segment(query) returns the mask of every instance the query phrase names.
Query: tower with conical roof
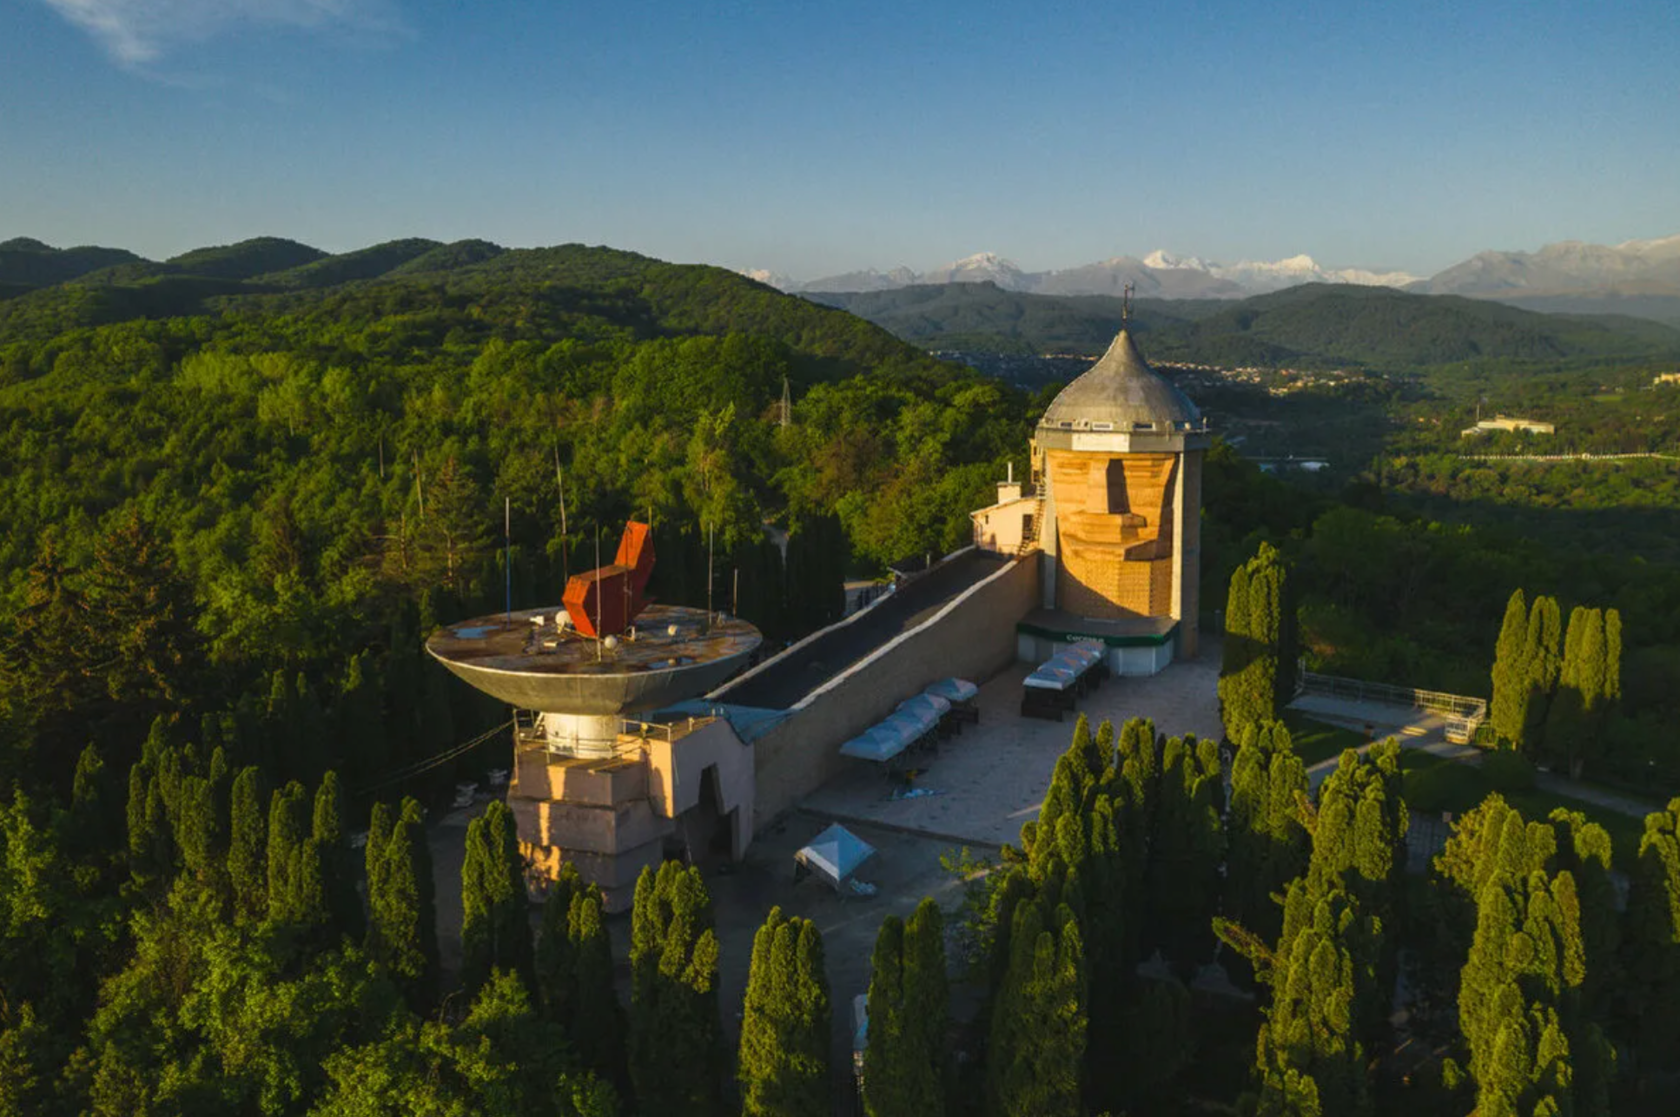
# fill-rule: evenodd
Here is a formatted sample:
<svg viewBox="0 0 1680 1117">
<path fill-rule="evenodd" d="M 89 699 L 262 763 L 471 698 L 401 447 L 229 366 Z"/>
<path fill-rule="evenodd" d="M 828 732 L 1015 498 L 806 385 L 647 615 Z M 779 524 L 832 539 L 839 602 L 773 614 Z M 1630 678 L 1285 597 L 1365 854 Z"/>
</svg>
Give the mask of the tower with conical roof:
<svg viewBox="0 0 1680 1117">
<path fill-rule="evenodd" d="M 1033 476 L 1042 505 L 1038 535 L 1042 556 L 1042 611 L 1030 619 L 1059 631 L 1108 637 L 1113 646 L 1152 642 L 1168 656 L 1193 657 L 1197 644 L 1202 459 L 1211 438 L 1198 409 L 1182 392 L 1150 368 L 1136 346 L 1128 325 L 1123 327 L 1104 355 L 1056 397 L 1039 421 L 1032 443 Z M 1142 661 L 1156 671 L 1168 660 L 1153 654 Z"/>
</svg>

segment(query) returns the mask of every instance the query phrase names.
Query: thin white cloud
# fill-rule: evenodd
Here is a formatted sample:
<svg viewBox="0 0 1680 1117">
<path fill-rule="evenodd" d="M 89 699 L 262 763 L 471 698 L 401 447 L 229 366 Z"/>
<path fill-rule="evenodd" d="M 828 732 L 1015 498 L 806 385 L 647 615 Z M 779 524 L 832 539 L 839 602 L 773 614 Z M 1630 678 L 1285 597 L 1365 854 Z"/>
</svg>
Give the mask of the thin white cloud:
<svg viewBox="0 0 1680 1117">
<path fill-rule="evenodd" d="M 312 30 L 336 29 L 369 30 L 395 29 L 398 25 L 390 0 L 43 0 L 71 23 L 85 30 L 116 60 L 133 66 L 156 61 L 171 47 L 208 40 L 221 33 L 252 27 L 282 27 Z"/>
</svg>

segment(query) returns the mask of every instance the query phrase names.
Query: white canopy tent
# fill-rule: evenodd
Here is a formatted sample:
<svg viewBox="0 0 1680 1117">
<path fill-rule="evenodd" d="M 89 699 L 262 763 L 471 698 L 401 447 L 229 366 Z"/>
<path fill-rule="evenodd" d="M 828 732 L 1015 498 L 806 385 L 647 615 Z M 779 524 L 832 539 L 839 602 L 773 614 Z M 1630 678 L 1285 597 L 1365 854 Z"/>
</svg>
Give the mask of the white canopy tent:
<svg viewBox="0 0 1680 1117">
<path fill-rule="evenodd" d="M 874 848 L 837 823 L 831 825 L 794 854 L 796 861 L 822 877 L 837 891 L 859 866 L 876 852 Z"/>
</svg>

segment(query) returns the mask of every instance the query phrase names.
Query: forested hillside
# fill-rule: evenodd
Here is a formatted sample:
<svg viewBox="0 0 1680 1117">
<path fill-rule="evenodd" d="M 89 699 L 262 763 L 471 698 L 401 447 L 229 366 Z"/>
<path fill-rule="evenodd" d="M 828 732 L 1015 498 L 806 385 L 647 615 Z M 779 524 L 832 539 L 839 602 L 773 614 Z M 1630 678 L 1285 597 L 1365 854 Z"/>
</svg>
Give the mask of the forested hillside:
<svg viewBox="0 0 1680 1117">
<path fill-rule="evenodd" d="M 192 719 L 240 707 L 265 715 L 278 685 L 332 708 L 357 657 L 389 687 L 422 685 L 434 672 L 414 657 L 422 627 L 502 605 L 503 504 L 510 506 L 515 606 L 557 601 L 565 572 L 594 566 L 597 531 L 609 553 L 626 518 L 651 516 L 661 558 L 654 591 L 670 601 L 704 601 L 704 546 L 712 542 L 721 594 L 741 568 L 739 608 L 777 640 L 822 622 L 843 572 L 965 542 L 967 515 L 1024 442 L 1024 399 L 993 382 L 926 357 L 859 319 L 782 295 L 721 269 L 672 266 L 624 252 L 575 246 L 503 253 L 476 241 L 448 247 L 413 240 L 332 258 L 291 242 L 267 239 L 179 256 L 164 274 L 127 282 L 107 275 L 44 288 L 0 305 L 0 425 L 6 446 L 0 481 L 0 578 L 9 681 L 4 709 L 7 781 L 66 790 L 75 752 L 91 737 L 126 764 L 155 716 Z M 285 758 L 286 774 L 312 781 L 332 761 L 358 779 L 424 750 L 431 729 L 398 730 L 385 756 Z M 97 678 L 111 655 L 135 663 L 132 693 Z M 410 725 L 418 693 L 387 692 L 388 712 Z M 792 533 L 787 568 L 764 534 L 766 522 Z M 447 699 L 464 729 L 478 724 L 470 700 L 454 689 Z M 789 424 L 774 422 L 785 381 L 794 401 Z M 384 279 L 326 282 L 379 268 L 400 272 Z M 83 699 L 99 711 L 96 732 L 80 725 Z"/>
<path fill-rule="evenodd" d="M 1541 314 L 1482 300 L 1409 294 L 1383 287 L 1309 284 L 1243 300 L 1137 300 L 1134 325 L 1152 360 L 1233 366 L 1354 367 L 1383 372 L 1412 372 L 1452 362 L 1493 359 L 1527 363 L 1680 355 L 1680 331 L 1659 323 L 1621 316 Z M 1057 297 L 1006 292 L 986 283 L 909 287 L 888 291 L 845 294 L 811 293 L 803 297 L 848 309 L 908 340 L 933 349 L 1026 353 L 1080 352 L 1094 356 L 1104 350 L 1121 322 L 1121 300 L 1110 297 Z"/>
</svg>

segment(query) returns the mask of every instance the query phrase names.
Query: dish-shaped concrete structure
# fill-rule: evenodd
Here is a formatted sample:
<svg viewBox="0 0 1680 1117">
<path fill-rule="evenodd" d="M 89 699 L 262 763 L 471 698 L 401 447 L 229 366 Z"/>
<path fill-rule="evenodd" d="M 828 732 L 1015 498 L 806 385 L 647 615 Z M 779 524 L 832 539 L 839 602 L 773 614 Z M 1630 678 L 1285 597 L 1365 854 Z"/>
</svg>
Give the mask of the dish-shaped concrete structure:
<svg viewBox="0 0 1680 1117">
<path fill-rule="evenodd" d="M 556 617 L 566 618 L 564 609 L 530 610 L 473 619 L 440 629 L 427 641 L 427 650 L 449 670 L 474 687 L 521 709 L 561 714 L 611 716 L 658 708 L 709 690 L 736 670 L 762 641 L 757 628 L 739 618 L 715 616 L 689 607 L 657 605 L 645 609 L 633 630 L 598 641 L 581 635 Z"/>
<path fill-rule="evenodd" d="M 508 793 L 530 879 L 535 886 L 556 878 L 564 861 L 576 864 L 588 879 L 602 887 L 609 911 L 628 910 L 637 874 L 676 848 L 688 855 L 721 843 L 737 858 L 751 839 L 753 755 L 719 718 L 680 717 L 652 725 L 636 717 L 708 691 L 740 669 L 762 640 L 757 628 L 742 620 L 688 607 L 654 605 L 641 610 L 633 626 L 598 640 L 580 633 L 567 610 L 558 606 L 478 618 L 442 628 L 427 641 L 427 651 L 467 684 L 516 707 L 513 766 Z"/>
</svg>

